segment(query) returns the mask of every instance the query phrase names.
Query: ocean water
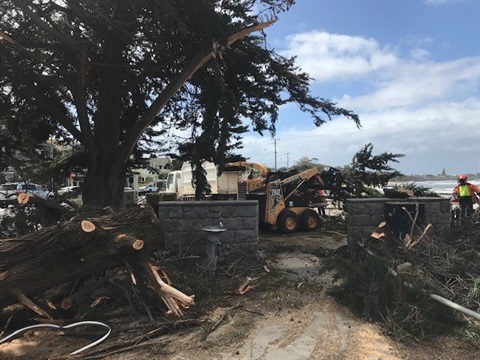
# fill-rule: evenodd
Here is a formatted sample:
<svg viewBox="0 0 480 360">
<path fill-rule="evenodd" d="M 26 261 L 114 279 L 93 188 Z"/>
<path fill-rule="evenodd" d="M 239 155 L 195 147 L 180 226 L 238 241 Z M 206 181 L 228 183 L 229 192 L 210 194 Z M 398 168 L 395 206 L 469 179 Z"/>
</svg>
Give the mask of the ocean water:
<svg viewBox="0 0 480 360">
<path fill-rule="evenodd" d="M 432 180 L 430 181 L 418 181 L 412 182 L 417 185 L 425 187 L 430 189 L 438 194 L 451 194 L 454 188 L 457 184 L 457 180 Z M 467 181 L 480 187 L 480 179 L 473 179 Z"/>
</svg>

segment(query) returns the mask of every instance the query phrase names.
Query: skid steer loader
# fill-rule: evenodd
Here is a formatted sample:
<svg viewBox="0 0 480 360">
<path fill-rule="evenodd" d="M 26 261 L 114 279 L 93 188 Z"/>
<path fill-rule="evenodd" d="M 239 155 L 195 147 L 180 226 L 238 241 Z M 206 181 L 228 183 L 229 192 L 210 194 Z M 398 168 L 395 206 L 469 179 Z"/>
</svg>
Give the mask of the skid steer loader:
<svg viewBox="0 0 480 360">
<path fill-rule="evenodd" d="M 247 194 L 247 200 L 257 200 L 259 205 L 260 221 L 260 225 L 272 227 L 276 227 L 285 233 L 292 233 L 299 229 L 307 231 L 312 231 L 317 229 L 322 226 L 322 221 L 319 215 L 315 209 L 318 205 L 311 202 L 312 196 L 318 190 L 324 189 L 324 183 L 317 168 L 312 168 L 301 172 L 272 172 L 268 173 L 263 187 Z"/>
</svg>

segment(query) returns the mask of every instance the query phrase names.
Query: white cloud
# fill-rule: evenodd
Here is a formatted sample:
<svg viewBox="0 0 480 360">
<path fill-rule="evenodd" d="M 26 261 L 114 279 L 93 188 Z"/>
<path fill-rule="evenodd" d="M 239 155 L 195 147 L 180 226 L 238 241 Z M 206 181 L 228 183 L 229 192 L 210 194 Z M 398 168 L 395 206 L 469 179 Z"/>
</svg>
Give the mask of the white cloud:
<svg viewBox="0 0 480 360">
<path fill-rule="evenodd" d="M 374 113 L 360 113 L 363 126 L 359 131 L 351 121 L 342 118 L 325 124 L 318 128 L 312 126 L 306 129 L 288 128 L 277 133 L 277 167 L 287 166 L 287 152 L 290 166 L 301 157 L 318 158 L 321 163 L 333 166 L 342 166 L 350 163 L 354 154 L 368 143 L 373 143 L 375 153 L 388 152 L 407 155 L 392 166 L 408 174 L 413 173 L 440 173 L 443 167 L 447 167 L 451 172 L 479 172 L 477 159 L 480 154 L 480 105 L 478 100 L 472 98 L 460 103 L 446 103 L 434 104 L 415 111 L 405 108 L 401 108 Z M 273 167 L 275 158 L 273 141 L 268 136 L 263 138 L 254 135 L 244 138 L 245 149 L 241 152 L 252 161 L 260 162 Z M 468 168 L 463 165 L 462 159 L 467 159 Z M 288 123 L 289 118 L 280 120 Z"/>
<path fill-rule="evenodd" d="M 381 108 L 401 107 L 408 106 L 415 107 L 424 106 L 426 102 L 454 99 L 461 99 L 468 95 L 479 96 L 480 66 L 480 58 L 466 58 L 443 63 L 406 61 L 398 61 L 395 68 L 386 69 L 382 74 L 378 74 L 378 81 L 376 85 L 376 90 L 372 93 L 367 93 L 356 97 L 346 96 L 340 101 L 342 106 L 360 110 L 377 110 Z"/>
<path fill-rule="evenodd" d="M 429 56 L 430 55 L 428 51 L 424 49 L 420 49 L 416 48 L 410 51 L 410 56 L 413 60 L 420 61 L 425 61 Z"/>
<path fill-rule="evenodd" d="M 454 3 L 455 1 L 456 0 L 425 0 L 425 3 L 430 4 L 436 5 L 441 4 L 450 3 Z M 456 1 L 458 2 L 459 2 L 458 0 Z"/>
<path fill-rule="evenodd" d="M 373 39 L 336 34 L 330 34 L 326 32 L 314 31 L 293 35 L 287 37 L 287 49 L 280 53 L 285 56 L 297 56 L 297 60 L 303 70 L 310 74 L 317 81 L 330 81 L 340 79 L 360 78 L 384 68 L 395 66 L 397 58 L 394 52 L 390 49 L 381 49 L 378 43 Z"/>
<path fill-rule="evenodd" d="M 286 56 L 297 56 L 297 64 L 315 79 L 313 90 L 320 88 L 322 93 L 317 96 L 331 98 L 340 106 L 354 111 L 359 114 L 363 127 L 359 131 L 352 121 L 341 117 L 318 128 L 311 125 L 301 129 L 301 119 L 305 120 L 306 115 L 293 110 L 291 106 L 282 108 L 277 126 L 277 167 L 291 165 L 301 157 L 316 158 L 322 163 L 334 166 L 342 166 L 350 163 L 354 154 L 369 142 L 373 144 L 375 153 L 387 152 L 407 155 L 391 166 L 407 174 L 439 174 L 444 167 L 449 173 L 480 172 L 480 57 L 467 57 L 444 61 L 436 61 L 428 49 L 434 42 L 433 38 L 410 36 L 401 39 L 396 47 L 392 45 L 382 46 L 374 39 L 316 31 L 290 35 L 286 40 L 287 45 L 282 54 Z M 275 162 L 274 145 L 271 137 L 245 136 L 243 155 L 254 161 L 273 167 Z M 340 81 L 343 94 L 338 94 L 334 88 Z"/>
</svg>

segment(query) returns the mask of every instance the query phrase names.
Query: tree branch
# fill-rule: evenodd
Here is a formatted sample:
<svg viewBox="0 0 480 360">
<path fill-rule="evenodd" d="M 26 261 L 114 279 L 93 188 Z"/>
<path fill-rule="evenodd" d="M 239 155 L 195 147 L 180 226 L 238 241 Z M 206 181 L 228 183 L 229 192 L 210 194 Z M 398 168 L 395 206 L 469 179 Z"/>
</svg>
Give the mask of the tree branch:
<svg viewBox="0 0 480 360">
<path fill-rule="evenodd" d="M 50 69 L 55 69 L 56 71 L 60 71 L 58 67 L 50 66 L 53 64 L 46 65 L 44 61 L 38 57 L 32 52 L 30 51 L 25 47 L 4 33 L 4 32 L 0 31 L 0 37 L 4 40 L 12 47 L 16 49 L 21 54 L 28 58 L 36 61 L 44 66 L 45 66 Z"/>
<path fill-rule="evenodd" d="M 92 20 L 87 12 L 85 12 L 78 2 L 74 1 L 70 1 L 68 5 L 70 9 L 74 10 L 74 15 L 81 21 L 86 24 L 89 24 L 93 30 L 95 30 L 97 33 L 101 38 L 105 38 L 105 35 L 108 34 L 105 30 L 105 29 L 98 25 L 98 23 L 94 21 L 90 21 Z M 105 22 L 108 23 L 108 21 Z"/>
<path fill-rule="evenodd" d="M 21 0 L 13 0 L 14 4 L 22 10 L 39 28 L 45 31 L 63 43 L 70 46 L 74 48 L 78 48 L 79 44 L 72 38 L 64 35 L 59 32 L 44 21 L 29 7 Z"/>
<path fill-rule="evenodd" d="M 66 121 L 67 119 L 63 113 L 56 107 L 52 108 L 54 109 L 49 108 L 52 117 L 54 117 L 57 122 L 70 132 L 71 135 L 76 139 L 83 145 L 86 146 L 85 140 L 84 136 L 80 130 L 71 122 Z M 32 88 L 34 89 L 36 95 L 46 103 L 50 103 L 56 96 L 50 92 L 49 93 L 50 98 L 45 95 L 43 91 L 38 91 L 34 85 Z M 63 103 L 56 98 L 57 103 L 63 106 Z"/>
<path fill-rule="evenodd" d="M 87 74 L 87 60 L 85 47 L 68 37 L 65 37 L 40 19 L 32 10 L 18 0 L 14 0 L 15 4 L 24 10 L 31 19 L 40 27 L 50 33 L 49 29 L 54 32 L 56 37 L 79 50 L 79 59 L 76 68 L 76 85 L 72 88 L 73 101 L 77 110 L 81 133 L 73 124 L 63 121 L 60 115 L 57 121 L 63 126 L 80 142 L 91 151 L 95 151 L 93 136 L 88 117 L 86 106 L 86 101 L 85 86 Z M 18 49 L 23 54 L 34 59 L 43 65 L 45 65 L 43 61 L 35 57 L 31 52 L 4 33 L 0 31 L 0 36 L 11 45 Z M 41 80 L 54 85 L 62 84 L 68 88 L 68 83 L 60 78 L 55 78 L 46 76 L 34 75 L 37 78 L 41 77 Z"/>
<path fill-rule="evenodd" d="M 94 143 L 93 135 L 88 116 L 86 105 L 87 101 L 86 92 L 87 64 L 87 57 L 85 47 L 82 47 L 76 68 L 76 84 L 72 93 L 75 106 L 77 111 L 80 127 L 82 133 L 85 141 L 84 146 L 91 152 L 95 152 L 96 150 Z"/>
<path fill-rule="evenodd" d="M 163 91 L 155 100 L 147 110 L 132 127 L 131 129 L 127 131 L 126 136 L 120 147 L 120 157 L 123 161 L 127 161 L 135 146 L 140 137 L 152 122 L 155 117 L 173 96 L 194 73 L 208 62 L 212 58 L 220 54 L 223 49 L 217 42 L 214 42 L 211 49 L 200 51 L 194 58 L 190 60 L 182 71 L 176 75 Z M 276 19 L 247 27 L 232 35 L 227 39 L 226 47 L 254 32 L 260 31 L 274 23 Z"/>
</svg>

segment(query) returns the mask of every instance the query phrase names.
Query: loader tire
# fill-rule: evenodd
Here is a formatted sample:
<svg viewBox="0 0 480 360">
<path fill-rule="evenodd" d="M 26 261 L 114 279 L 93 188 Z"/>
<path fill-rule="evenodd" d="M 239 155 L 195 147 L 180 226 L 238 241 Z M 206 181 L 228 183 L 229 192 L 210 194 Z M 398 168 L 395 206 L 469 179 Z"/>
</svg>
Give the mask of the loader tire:
<svg viewBox="0 0 480 360">
<path fill-rule="evenodd" d="M 311 209 L 307 209 L 301 214 L 300 219 L 300 224 L 303 230 L 308 231 L 312 231 L 316 230 L 322 226 L 322 221 L 318 213 Z"/>
<path fill-rule="evenodd" d="M 282 211 L 281 211 L 277 218 L 277 226 L 282 232 L 287 234 L 292 233 L 296 231 L 298 227 L 298 218 L 296 214 L 292 211 L 290 210 L 284 210 Z"/>
</svg>

